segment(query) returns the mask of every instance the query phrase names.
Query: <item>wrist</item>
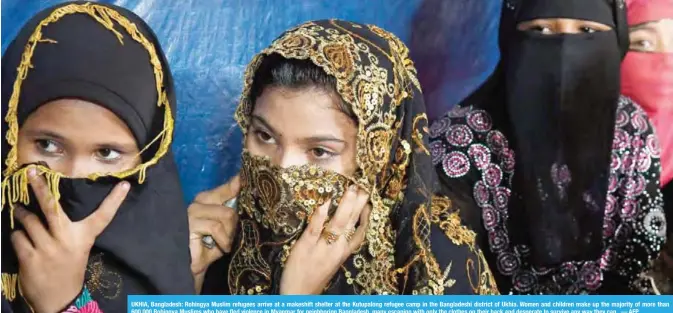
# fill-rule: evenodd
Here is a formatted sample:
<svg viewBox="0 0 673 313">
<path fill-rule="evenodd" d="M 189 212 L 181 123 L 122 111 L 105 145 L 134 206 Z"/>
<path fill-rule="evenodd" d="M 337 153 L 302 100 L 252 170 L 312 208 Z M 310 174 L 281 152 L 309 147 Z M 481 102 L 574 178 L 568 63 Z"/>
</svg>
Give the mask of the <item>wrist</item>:
<svg viewBox="0 0 673 313">
<path fill-rule="evenodd" d="M 66 292 L 64 296 L 60 298 L 54 299 L 50 299 L 50 297 L 44 297 L 40 300 L 30 303 L 32 309 L 34 313 L 55 313 L 66 312 L 70 307 L 75 306 L 85 292 L 90 300 L 90 296 L 84 284 L 80 289 L 75 292 Z"/>
<path fill-rule="evenodd" d="M 202 272 L 195 274 L 194 273 L 194 278 L 196 294 L 201 294 L 202 289 L 205 278 L 206 271 L 202 271 Z"/>
</svg>

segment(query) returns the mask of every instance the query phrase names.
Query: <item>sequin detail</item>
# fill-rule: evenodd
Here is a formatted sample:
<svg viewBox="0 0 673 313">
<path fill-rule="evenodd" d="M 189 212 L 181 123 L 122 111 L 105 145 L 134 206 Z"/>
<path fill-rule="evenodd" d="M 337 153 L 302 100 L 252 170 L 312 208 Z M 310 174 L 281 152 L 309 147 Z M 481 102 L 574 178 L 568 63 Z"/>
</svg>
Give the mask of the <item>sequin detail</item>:
<svg viewBox="0 0 673 313">
<path fill-rule="evenodd" d="M 446 150 L 437 154 L 443 156 L 441 171 L 450 178 L 479 177 L 474 183 L 472 192 L 475 202 L 481 209 L 483 226 L 486 230 L 488 243 L 494 256 L 490 262 L 504 277 L 509 277 L 511 289 L 500 291 L 518 294 L 564 294 L 599 293 L 609 276 L 622 281 L 633 281 L 648 268 L 648 264 L 656 257 L 664 241 L 666 222 L 662 211 L 663 199 L 658 187 L 658 180 L 660 148 L 644 112 L 627 98 L 622 97 L 619 101 L 612 155 L 610 160 L 609 193 L 606 203 L 603 230 L 604 251 L 599 259 L 567 262 L 552 268 L 533 268 L 528 259 L 528 246 L 510 241 L 507 230 L 509 199 L 511 195 L 511 181 L 514 171 L 515 155 L 503 133 L 481 121 L 491 121 L 484 113 L 469 106 L 455 108 L 447 114 L 452 128 L 447 128 L 445 136 L 437 134 L 430 144 L 441 141 Z M 561 164 L 556 164 L 550 173 L 555 183 L 562 188 L 572 179 Z M 470 155 L 466 164 L 464 154 Z"/>
</svg>

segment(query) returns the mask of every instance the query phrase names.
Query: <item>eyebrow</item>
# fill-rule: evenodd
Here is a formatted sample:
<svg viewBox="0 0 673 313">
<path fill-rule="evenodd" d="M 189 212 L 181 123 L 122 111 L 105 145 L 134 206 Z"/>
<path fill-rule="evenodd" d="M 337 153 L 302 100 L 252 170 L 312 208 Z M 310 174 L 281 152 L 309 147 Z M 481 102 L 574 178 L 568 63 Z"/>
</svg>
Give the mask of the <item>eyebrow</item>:
<svg viewBox="0 0 673 313">
<path fill-rule="evenodd" d="M 62 141 L 66 141 L 65 137 L 55 132 L 49 130 L 39 129 L 28 129 L 30 130 L 26 130 L 27 135 L 31 137 L 48 137 Z"/>
<path fill-rule="evenodd" d="M 328 142 L 335 142 L 339 143 L 346 144 L 346 141 L 331 135 L 316 135 L 318 136 L 313 136 L 301 139 L 301 141 L 309 143 Z M 264 118 L 258 115 L 252 115 L 252 120 L 261 124 L 271 132 L 275 134 L 279 134 Z"/>
<path fill-rule="evenodd" d="M 131 151 L 138 148 L 135 142 L 99 142 L 95 145 L 100 149 L 104 149 L 123 150 L 119 152 L 126 152 Z M 55 132 L 50 130 L 40 129 L 30 129 L 26 130 L 26 134 L 30 137 L 47 137 L 51 139 L 57 140 L 67 144 L 70 141 L 65 137 Z"/>
<path fill-rule="evenodd" d="M 309 143 L 330 142 L 334 142 L 344 144 L 347 142 L 343 140 L 330 135 L 317 135 L 319 136 L 314 136 L 302 139 L 302 141 Z"/>
<path fill-rule="evenodd" d="M 644 30 L 651 30 L 652 26 L 658 22 L 655 21 L 649 21 L 651 22 L 646 22 L 632 26 L 629 27 L 630 32 L 631 31 Z"/>
<path fill-rule="evenodd" d="M 258 115 L 252 115 L 252 121 L 257 123 L 262 124 L 262 126 L 266 128 L 271 132 L 275 134 L 278 134 L 278 132 L 262 117 Z"/>
</svg>

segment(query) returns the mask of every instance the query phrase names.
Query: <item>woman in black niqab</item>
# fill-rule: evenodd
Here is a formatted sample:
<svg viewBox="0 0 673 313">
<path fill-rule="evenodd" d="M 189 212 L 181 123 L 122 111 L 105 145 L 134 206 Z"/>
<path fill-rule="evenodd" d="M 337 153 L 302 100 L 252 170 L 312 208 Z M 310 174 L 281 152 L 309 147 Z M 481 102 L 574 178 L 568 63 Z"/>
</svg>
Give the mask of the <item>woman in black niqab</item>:
<svg viewBox="0 0 673 313">
<path fill-rule="evenodd" d="M 646 293 L 650 291 L 640 284 L 640 275 L 664 242 L 665 222 L 662 211 L 662 197 L 657 185 L 659 174 L 658 145 L 645 114 L 636 104 L 619 94 L 620 63 L 629 46 L 624 4 L 622 0 L 555 0 L 551 1 L 507 1 L 503 7 L 500 41 L 502 59 L 496 71 L 482 87 L 431 127 L 431 144 L 434 161 L 446 192 L 454 196 L 463 195 L 464 206 L 475 208 L 465 217 L 480 234 L 482 245 L 490 247 L 489 262 L 495 270 L 501 292 L 546 294 L 611 293 Z M 566 23 L 557 19 L 572 19 L 574 23 L 599 24 L 605 31 L 583 26 L 575 34 L 561 30 L 554 35 L 552 28 Z"/>
<path fill-rule="evenodd" d="M 14 222 L 13 212 L 19 204 L 45 221 L 45 217 L 27 180 L 28 168 L 36 168 L 46 179 L 53 197 L 58 199 L 66 215 L 73 221 L 81 221 L 90 216 L 120 181 L 130 182 L 130 191 L 111 222 L 97 238 L 90 253 L 82 294 L 66 309 L 71 310 L 86 308 L 85 312 L 97 312 L 94 307 L 110 312 L 127 311 L 127 294 L 193 294 L 193 280 L 190 269 L 187 212 L 183 200 L 176 167 L 170 147 L 172 136 L 176 101 L 173 83 L 167 61 L 156 37 L 147 24 L 132 12 L 116 6 L 83 2 L 70 2 L 47 9 L 34 16 L 21 30 L 2 57 L 2 110 L 6 115 L 3 124 L 2 158 L 3 162 L 2 261 L 3 296 L 15 312 L 31 312 L 18 280 L 19 262 L 10 239 L 10 232 L 23 229 L 22 223 Z M 44 104 L 60 99 L 78 99 L 99 105 L 112 112 L 124 122 L 133 135 L 141 152 L 139 164 L 128 171 L 116 173 L 94 173 L 85 178 L 71 178 L 48 168 L 48 164 L 20 164 L 17 149 L 19 130 L 29 116 Z"/>
</svg>

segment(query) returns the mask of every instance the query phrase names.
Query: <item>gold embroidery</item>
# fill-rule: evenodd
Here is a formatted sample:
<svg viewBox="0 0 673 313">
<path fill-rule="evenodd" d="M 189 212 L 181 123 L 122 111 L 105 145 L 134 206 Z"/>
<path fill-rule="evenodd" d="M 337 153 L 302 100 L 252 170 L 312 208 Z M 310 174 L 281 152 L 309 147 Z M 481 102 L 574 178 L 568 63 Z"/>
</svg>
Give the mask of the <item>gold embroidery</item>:
<svg viewBox="0 0 673 313">
<path fill-rule="evenodd" d="M 105 266 L 102 253 L 98 253 L 91 257 L 88 264 L 87 269 L 88 278 L 86 282 L 86 286 L 92 294 L 98 295 L 108 299 L 117 299 L 121 294 L 123 282 L 119 273 L 112 271 Z"/>
<path fill-rule="evenodd" d="M 444 287 L 449 288 L 453 287 L 455 285 L 456 281 L 455 279 L 451 279 L 449 278 L 449 274 L 450 274 L 453 262 L 450 262 L 443 274 Z"/>
<path fill-rule="evenodd" d="M 344 79 L 349 79 L 352 74 L 354 73 L 353 69 L 353 65 L 354 61 L 349 48 L 343 43 L 336 43 L 332 44 L 328 44 L 323 48 L 323 52 L 327 61 L 333 64 L 337 78 Z"/>
<path fill-rule="evenodd" d="M 408 276 L 410 267 L 419 261 L 422 261 L 422 269 L 426 272 L 428 279 L 415 282 L 417 286 L 412 286 L 412 294 L 416 294 L 439 295 L 444 293 L 444 282 L 442 273 L 438 263 L 431 251 L 430 240 L 431 228 L 430 217 L 424 204 L 419 207 L 414 216 L 412 224 L 414 241 L 418 249 L 418 255 L 403 268 L 396 271 L 405 273 L 405 278 Z"/>
<path fill-rule="evenodd" d="M 337 90 L 344 100 L 350 104 L 359 122 L 356 162 L 361 176 L 354 178 L 358 185 L 371 192 L 372 211 L 366 236 L 367 245 L 363 252 L 367 253 L 369 257 L 353 257 L 353 263 L 358 270 L 355 279 L 364 294 L 381 293 L 395 294 L 397 290 L 391 259 L 394 254 L 394 237 L 388 217 L 392 208 L 373 190 L 384 189 L 379 178 L 385 165 L 390 161 L 390 146 L 394 134 L 393 129 L 396 120 L 395 107 L 386 104 L 393 102 L 397 87 L 388 81 L 390 75 L 385 68 L 379 65 L 380 60 L 370 51 L 370 47 L 384 51 L 384 48 L 363 43 L 355 44 L 353 40 L 354 35 L 338 26 L 334 28 L 328 28 L 309 22 L 293 29 L 272 43 L 270 47 L 262 51 L 251 63 L 246 71 L 245 83 L 239 106 L 236 112 L 236 118 L 245 135 L 249 122 L 249 117 L 253 107 L 249 97 L 250 90 L 256 69 L 265 55 L 276 53 L 286 58 L 309 59 L 329 74 L 337 77 Z M 311 38 L 300 42 L 313 44 L 299 51 L 294 48 L 288 49 L 288 42 L 299 42 L 298 35 Z M 334 47 L 329 49 L 330 55 L 325 54 L 325 47 Z M 362 60 L 369 60 L 369 65 L 364 66 Z M 329 25 L 335 25 L 339 22 L 333 21 Z M 390 62 L 396 61 L 391 58 Z"/>
<path fill-rule="evenodd" d="M 350 179 L 335 172 L 329 171 L 313 165 L 296 166 L 287 168 L 272 165 L 269 159 L 252 155 L 245 150 L 242 154 L 241 183 L 241 189 L 239 193 L 239 204 L 240 208 L 261 223 L 263 227 L 271 229 L 275 234 L 285 240 L 292 238 L 302 230 L 315 209 L 331 200 L 330 214 L 338 207 L 338 201 L 345 192 L 345 188 L 349 185 Z M 261 203 L 256 203 L 254 199 L 259 199 Z"/>
<path fill-rule="evenodd" d="M 477 253 L 479 266 L 477 271 L 479 279 L 479 282 L 477 286 L 472 286 L 476 294 L 485 295 L 500 295 L 495 279 L 491 272 L 487 261 L 482 251 L 480 249 Z M 469 278 L 469 272 L 468 275 Z"/>
<path fill-rule="evenodd" d="M 18 274 L 14 273 L 2 273 L 2 292 L 5 298 L 9 301 L 13 301 L 16 297 L 17 286 L 18 278 Z"/>
<path fill-rule="evenodd" d="M 417 148 L 427 155 L 430 155 L 430 153 L 423 141 L 423 135 L 418 127 L 418 123 L 422 120 L 427 124 L 428 122 L 427 115 L 425 113 L 415 116 L 413 122 L 413 132 L 412 137 Z M 427 134 L 427 126 L 424 126 L 422 129 L 426 130 Z"/>
<path fill-rule="evenodd" d="M 66 15 L 75 14 L 85 14 L 89 16 L 113 33 L 123 46 L 124 35 L 115 28 L 116 24 L 124 29 L 131 39 L 139 43 L 147 50 L 150 62 L 154 68 L 158 98 L 157 106 L 164 108 L 163 131 L 140 151 L 144 151 L 159 139 L 162 139 L 156 153 L 151 159 L 129 170 L 116 173 L 94 173 L 87 177 L 93 180 L 105 176 L 111 176 L 122 178 L 137 174 L 139 184 L 144 182 L 147 168 L 157 163 L 168 151 L 172 142 L 173 126 L 174 122 L 172 114 L 164 87 L 164 70 L 154 46 L 138 29 L 136 25 L 113 9 L 105 6 L 89 3 L 82 4 L 70 4 L 55 9 L 50 15 L 40 22 L 33 32 L 26 45 L 14 84 L 5 119 L 8 124 L 8 129 L 6 137 L 10 150 L 5 161 L 7 167 L 3 174 L 4 178 L 2 182 L 2 210 L 9 202 L 11 219 L 11 225 L 13 229 L 13 211 L 14 203 L 19 202 L 27 205 L 29 200 L 26 175 L 27 169 L 18 164 L 17 147 L 19 128 L 17 115 L 22 84 L 30 73 L 32 56 L 39 43 L 46 42 L 50 44 L 57 44 L 57 40 L 43 38 L 42 29 L 57 22 Z M 43 166 L 37 166 L 39 172 L 46 176 L 48 185 L 55 199 L 59 199 L 58 185 L 60 178 L 65 176 Z"/>
<path fill-rule="evenodd" d="M 405 140 L 401 140 L 396 153 L 396 163 L 392 165 L 393 171 L 392 169 L 393 174 L 388 185 L 387 191 L 387 196 L 391 199 L 399 201 L 402 201 L 404 196 L 403 190 L 406 190 L 405 176 L 406 178 L 406 170 L 409 164 L 409 157 L 411 150 L 409 143 Z"/>
<path fill-rule="evenodd" d="M 461 223 L 461 220 L 457 211 L 450 212 L 452 205 L 450 200 L 445 197 L 433 197 L 432 206 L 432 223 L 437 224 L 445 233 L 448 238 L 456 245 L 467 245 L 474 249 L 475 246 L 476 234 Z"/>
<path fill-rule="evenodd" d="M 483 253 L 476 245 L 476 235 L 473 231 L 462 225 L 458 211 L 453 209 L 451 201 L 445 197 L 434 196 L 432 203 L 432 223 L 437 225 L 454 244 L 467 246 L 470 253 L 477 259 L 468 258 L 465 265 L 466 274 L 472 289 L 475 294 L 488 295 L 499 295 L 496 283 Z M 472 280 L 476 277 L 476 282 Z"/>
<path fill-rule="evenodd" d="M 375 26 L 356 27 L 351 23 L 331 20 L 327 22 L 308 22 L 286 32 L 252 60 L 245 73 L 243 90 L 235 117 L 246 136 L 253 107 L 250 94 L 255 72 L 266 55 L 277 54 L 289 59 L 308 60 L 336 78 L 336 91 L 352 109 L 358 120 L 358 139 L 356 145 L 356 163 L 358 169 L 351 182 L 370 192 L 371 214 L 363 245 L 342 268 L 339 274 L 358 294 L 397 294 L 401 290 L 410 290 L 415 294 L 442 294 L 447 286 L 452 286 L 456 283 L 443 273 L 431 249 L 430 242 L 431 223 L 442 224 L 453 243 L 474 246 L 474 235 L 448 212 L 434 212 L 448 210 L 450 203 L 447 198 L 438 204 L 431 203 L 431 191 L 420 177 L 413 163 L 412 152 L 430 153 L 423 142 L 423 132 L 427 132 L 427 117 L 423 114 L 414 117 L 412 125 L 405 125 L 405 113 L 400 111 L 405 101 L 422 96 L 415 69 L 407 47 L 397 37 Z M 253 161 L 244 153 L 244 169 L 241 174 L 242 182 L 248 181 L 259 190 L 253 199 L 251 192 L 242 192 L 239 203 L 244 203 L 242 211 L 251 217 L 255 226 L 244 227 L 244 240 L 235 254 L 229 274 L 229 285 L 232 293 L 249 293 L 251 285 L 269 286 L 272 273 L 268 262 L 284 262 L 289 252 L 288 244 L 305 224 L 316 205 L 337 198 L 339 193 L 332 191 L 315 192 L 315 186 L 326 186 L 317 182 L 317 177 L 301 175 L 302 179 L 278 176 L 289 172 L 278 169 L 270 170 L 268 174 L 260 175 L 258 170 L 245 170 Z M 397 267 L 395 257 L 396 234 L 390 217 L 405 199 L 405 191 L 419 195 L 419 203 L 413 209 L 413 253 L 402 267 Z M 259 230 L 270 228 L 276 237 L 280 230 L 290 238 L 272 238 L 274 243 L 282 241 L 283 250 L 271 259 L 263 259 L 260 250 L 265 243 L 258 243 Z M 306 189 L 306 184 L 288 189 L 291 180 L 304 181 L 306 177 L 312 177 L 314 192 L 301 194 Z M 294 199 L 320 199 L 310 203 L 294 203 L 294 210 L 275 206 L 279 202 L 290 202 Z M 257 272 L 263 277 L 247 282 L 247 288 L 239 279 L 244 273 Z M 414 190 L 406 190 L 410 180 L 417 181 Z M 412 131 L 403 135 L 410 141 L 400 138 L 401 132 L 406 132 L 412 126 Z M 260 212 L 254 205 L 268 207 Z M 264 203 L 253 203 L 254 198 Z M 414 285 L 406 288 L 410 280 Z"/>
<path fill-rule="evenodd" d="M 228 276 L 228 282 L 231 293 L 241 295 L 259 293 L 268 290 L 271 278 L 271 268 L 261 255 L 259 241 L 259 234 L 257 227 L 253 221 L 241 219 L 241 239 L 238 248 L 231 257 Z M 255 280 L 259 283 L 253 289 L 246 289 L 240 282 L 241 278 L 247 275 Z"/>
</svg>

